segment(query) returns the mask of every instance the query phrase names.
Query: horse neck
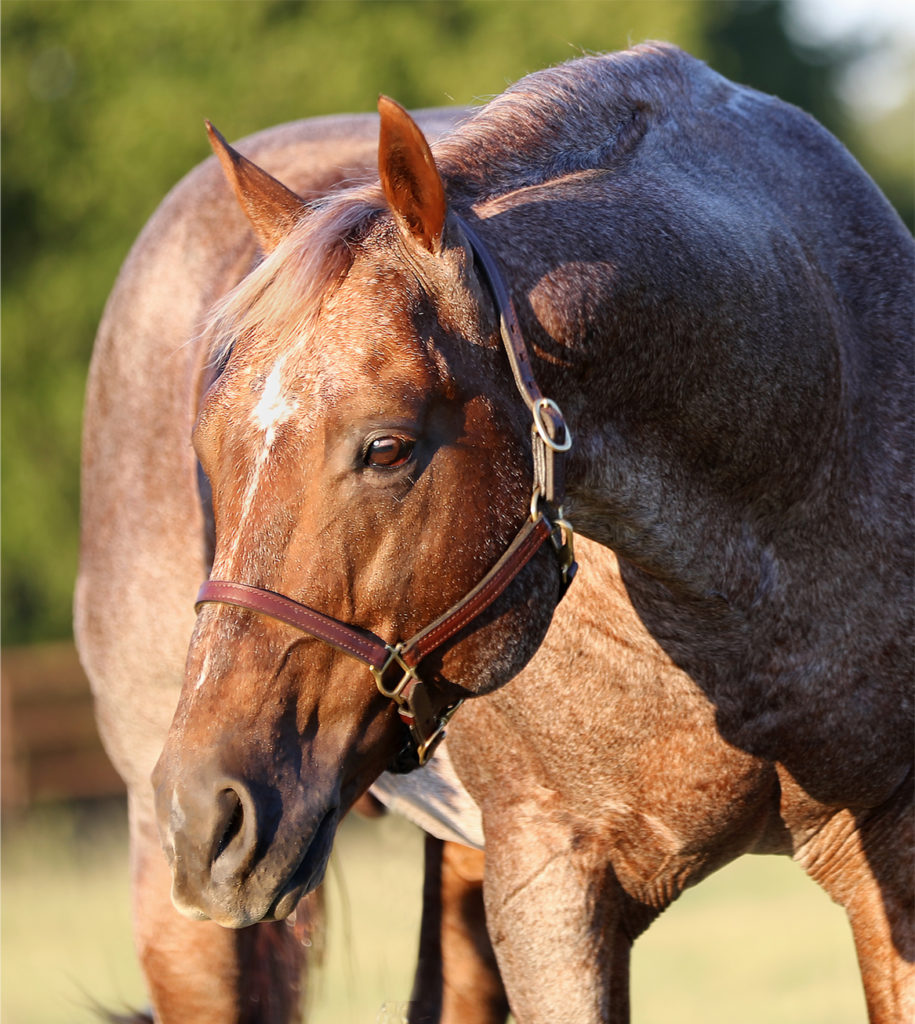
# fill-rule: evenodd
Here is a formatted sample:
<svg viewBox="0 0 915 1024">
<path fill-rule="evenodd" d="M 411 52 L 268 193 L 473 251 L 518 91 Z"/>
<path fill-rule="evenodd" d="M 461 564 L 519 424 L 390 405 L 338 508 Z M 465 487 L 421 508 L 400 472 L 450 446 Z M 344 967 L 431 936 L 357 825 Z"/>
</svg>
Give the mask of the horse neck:
<svg viewBox="0 0 915 1024">
<path fill-rule="evenodd" d="M 576 437 L 567 482 L 576 527 L 655 577 L 695 595 L 751 586 L 739 576 L 758 579 L 763 551 L 794 561 L 805 524 L 847 526 L 850 493 L 872 497 L 876 483 L 864 478 L 887 444 L 886 408 L 900 405 L 898 369 L 907 300 L 899 304 L 898 324 L 881 323 L 877 301 L 852 295 L 828 246 L 812 226 L 812 255 L 786 234 L 773 240 L 775 216 L 755 219 L 727 194 L 712 201 L 699 192 L 688 218 L 672 201 L 660 209 L 670 229 L 658 232 L 655 196 L 642 209 L 613 204 L 612 216 L 601 213 L 600 199 L 613 200 L 606 179 L 545 188 L 537 199 L 522 195 L 488 222 L 503 236 L 499 245 L 544 392 L 559 402 Z M 883 292 L 907 288 L 897 268 L 870 271 Z M 852 240 L 843 240 L 842 251 L 854 254 Z"/>
<path fill-rule="evenodd" d="M 545 368 L 545 388 L 565 410 L 576 439 L 568 470 L 569 509 L 577 530 L 616 551 L 623 558 L 685 598 L 702 599 L 713 593 L 751 602 L 763 560 L 779 545 L 779 536 L 798 528 L 805 517 L 836 514 L 831 499 L 838 478 L 845 475 L 836 438 L 843 431 L 840 373 L 830 352 L 820 353 L 808 376 L 780 380 L 776 366 L 760 370 L 760 396 L 746 395 L 734 379 L 705 380 L 676 364 L 676 352 L 683 342 L 648 334 L 647 343 L 655 347 L 654 356 L 630 359 L 613 336 L 592 337 L 587 350 L 572 355 L 566 367 Z"/>
<path fill-rule="evenodd" d="M 777 564 L 783 579 L 829 568 L 832 555 L 812 531 L 845 531 L 874 500 L 884 511 L 903 474 L 879 481 L 887 448 L 905 446 L 892 432 L 908 421 L 906 398 L 899 393 L 901 343 L 910 330 L 911 239 L 845 152 L 809 121 L 763 97 L 742 92 L 726 102 L 716 79 L 708 108 L 682 110 L 685 121 L 650 118 L 647 133 L 623 160 L 562 174 L 482 203 L 487 233 L 505 266 L 543 391 L 560 403 L 576 439 L 568 473 L 569 508 L 578 529 L 614 550 L 639 570 L 692 600 L 719 592 L 747 606 Z M 762 108 L 757 129 L 747 132 L 747 118 Z M 806 545 L 817 553 L 808 566 L 800 553 Z M 719 160 L 731 163 L 733 174 L 721 175 Z M 848 495 L 863 495 L 856 510 Z"/>
<path fill-rule="evenodd" d="M 661 322 L 644 315 L 641 332 L 608 315 L 609 331 L 563 339 L 564 357 L 538 361 L 543 389 L 562 406 L 576 439 L 567 472 L 568 514 L 577 531 L 616 551 L 629 595 L 645 624 L 681 667 L 719 693 L 725 676 L 745 675 L 750 648 L 762 653 L 784 645 L 786 628 L 802 634 L 823 672 L 849 654 L 840 648 L 850 642 L 839 623 L 873 615 L 875 595 L 896 592 L 901 608 L 907 603 L 898 566 L 908 565 L 903 532 L 890 507 L 901 477 L 880 481 L 888 460 L 874 454 L 888 438 L 878 420 L 870 419 L 867 428 L 883 436 L 861 444 L 862 375 L 859 364 L 851 375 L 841 343 L 817 326 L 814 312 L 793 304 L 779 332 L 762 315 L 757 334 L 749 321 L 728 340 L 745 351 L 731 353 L 730 366 L 716 353 L 717 378 L 677 361 L 683 351 L 695 354 L 703 335 L 666 337 Z M 870 644 L 874 650 L 899 627 L 896 614 L 884 614 Z M 879 377 L 866 390 L 886 396 L 883 404 L 898 405 L 898 394 Z M 859 566 L 867 565 L 868 583 L 862 587 Z M 553 347 L 558 335 L 555 315 L 551 322 Z M 751 378 L 746 370 L 755 358 L 758 364 Z M 810 338 L 827 340 L 811 348 Z"/>
</svg>

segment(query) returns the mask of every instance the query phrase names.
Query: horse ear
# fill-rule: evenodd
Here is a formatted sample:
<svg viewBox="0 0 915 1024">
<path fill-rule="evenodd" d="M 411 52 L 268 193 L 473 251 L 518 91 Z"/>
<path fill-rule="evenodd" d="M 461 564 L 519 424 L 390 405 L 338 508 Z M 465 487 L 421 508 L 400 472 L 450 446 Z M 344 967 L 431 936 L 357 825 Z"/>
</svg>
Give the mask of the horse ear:
<svg viewBox="0 0 915 1024">
<path fill-rule="evenodd" d="M 379 143 L 379 172 L 383 193 L 394 216 L 408 240 L 414 240 L 428 251 L 436 255 L 440 253 L 447 209 L 444 188 L 429 146 L 420 129 L 402 106 L 382 94 L 377 102 L 381 120 Z"/>
<path fill-rule="evenodd" d="M 307 206 L 301 198 L 272 176 L 232 148 L 210 122 L 206 120 L 206 127 L 210 143 L 221 164 L 226 177 L 265 251 L 270 253 L 307 211 Z"/>
</svg>

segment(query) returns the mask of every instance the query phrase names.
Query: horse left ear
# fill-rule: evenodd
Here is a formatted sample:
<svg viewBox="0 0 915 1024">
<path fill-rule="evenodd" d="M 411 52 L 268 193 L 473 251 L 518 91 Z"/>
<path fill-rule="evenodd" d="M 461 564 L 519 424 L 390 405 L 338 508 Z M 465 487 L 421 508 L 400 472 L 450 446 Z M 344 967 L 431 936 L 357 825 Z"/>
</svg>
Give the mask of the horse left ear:
<svg viewBox="0 0 915 1024">
<path fill-rule="evenodd" d="M 379 143 L 379 172 L 383 193 L 398 224 L 408 240 L 417 242 L 426 250 L 436 255 L 441 252 L 447 206 L 443 184 L 426 139 L 406 110 L 393 100 L 383 95 L 377 101 L 381 120 Z"/>
<path fill-rule="evenodd" d="M 271 252 L 302 217 L 308 208 L 301 198 L 272 176 L 232 148 L 210 122 L 206 120 L 206 127 L 210 143 L 221 164 L 226 177 L 251 224 L 265 252 Z"/>
</svg>

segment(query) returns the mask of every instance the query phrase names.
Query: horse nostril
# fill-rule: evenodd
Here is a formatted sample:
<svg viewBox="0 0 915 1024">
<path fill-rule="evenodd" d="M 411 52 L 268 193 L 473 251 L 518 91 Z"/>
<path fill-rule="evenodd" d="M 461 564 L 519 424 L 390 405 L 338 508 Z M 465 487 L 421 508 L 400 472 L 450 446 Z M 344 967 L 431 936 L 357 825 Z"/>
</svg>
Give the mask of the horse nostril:
<svg viewBox="0 0 915 1024">
<path fill-rule="evenodd" d="M 244 824 L 244 812 L 242 803 L 237 794 L 234 790 L 225 790 L 220 795 L 218 799 L 223 815 L 228 811 L 223 832 L 217 840 L 213 854 L 213 862 L 215 863 L 241 832 Z"/>
<path fill-rule="evenodd" d="M 216 810 L 212 838 L 210 871 L 214 882 L 224 882 L 231 878 L 238 879 L 246 874 L 255 856 L 257 845 L 258 816 L 255 802 L 251 794 L 243 784 L 234 781 L 229 785 L 224 785 L 216 794 Z"/>
</svg>

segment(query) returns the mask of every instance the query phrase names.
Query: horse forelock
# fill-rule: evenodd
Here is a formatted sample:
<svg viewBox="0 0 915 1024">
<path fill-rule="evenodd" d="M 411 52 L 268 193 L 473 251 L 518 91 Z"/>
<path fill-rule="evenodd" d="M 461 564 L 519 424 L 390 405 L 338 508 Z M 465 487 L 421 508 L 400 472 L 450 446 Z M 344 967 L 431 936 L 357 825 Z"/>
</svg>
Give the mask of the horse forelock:
<svg viewBox="0 0 915 1024">
<path fill-rule="evenodd" d="M 220 365 L 234 347 L 256 345 L 259 354 L 274 359 L 288 352 L 302 340 L 311 336 L 323 306 L 336 291 L 352 264 L 352 242 L 364 227 L 385 206 L 378 186 L 359 186 L 312 203 L 310 210 L 280 244 L 213 308 L 204 328 L 211 365 Z"/>
</svg>

